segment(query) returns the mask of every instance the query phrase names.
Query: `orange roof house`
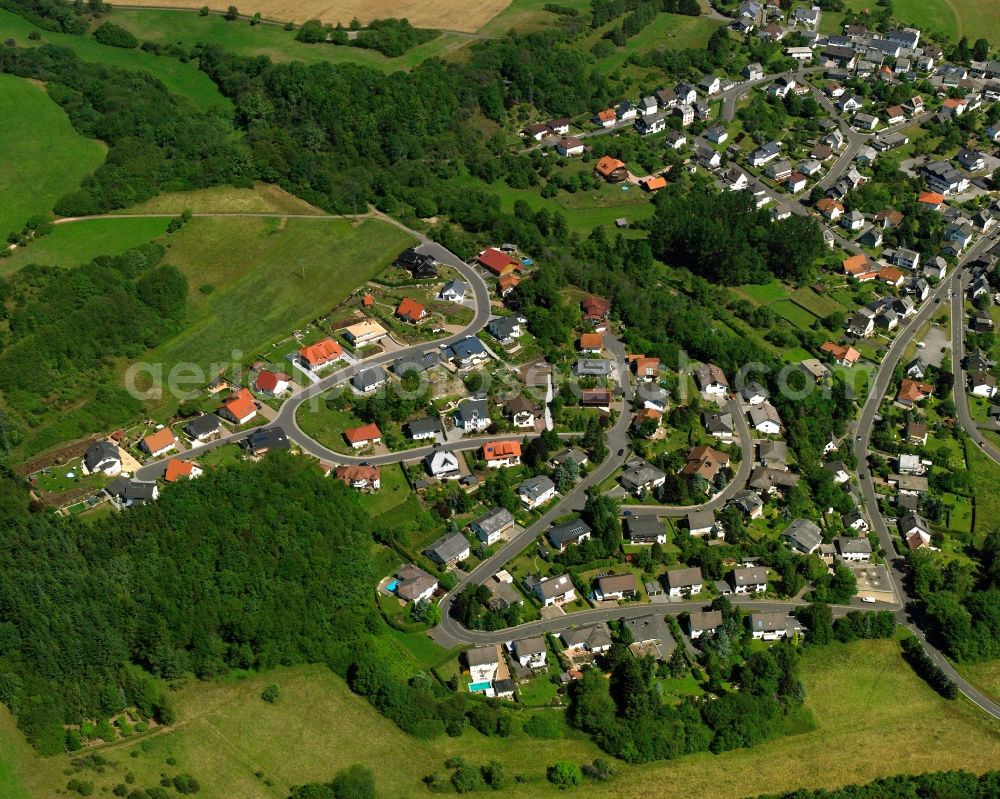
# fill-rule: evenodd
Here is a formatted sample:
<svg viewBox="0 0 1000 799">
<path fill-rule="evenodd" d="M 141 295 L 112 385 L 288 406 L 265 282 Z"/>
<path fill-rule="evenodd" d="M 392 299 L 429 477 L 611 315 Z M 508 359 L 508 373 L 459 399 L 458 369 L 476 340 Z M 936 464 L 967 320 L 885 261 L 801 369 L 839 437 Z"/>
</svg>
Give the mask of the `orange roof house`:
<svg viewBox="0 0 1000 799">
<path fill-rule="evenodd" d="M 660 359 L 643 355 L 630 355 L 629 360 L 632 370 L 638 378 L 645 379 L 653 379 L 659 377 Z"/>
<path fill-rule="evenodd" d="M 662 413 L 654 409 L 645 408 L 637 413 L 633 419 L 632 426 L 636 429 L 641 428 L 646 421 L 653 421 L 658 427 L 662 419 Z"/>
<path fill-rule="evenodd" d="M 415 324 L 427 316 L 427 310 L 422 304 L 411 298 L 405 296 L 399 304 L 395 312 L 398 317 L 411 324 Z"/>
<path fill-rule="evenodd" d="M 167 464 L 166 470 L 164 476 L 165 481 L 173 483 L 178 481 L 183 478 L 193 479 L 201 474 L 201 469 L 196 466 L 193 462 L 183 461 L 177 458 L 172 458 Z"/>
<path fill-rule="evenodd" d="M 288 388 L 290 377 L 285 373 L 262 370 L 258 374 L 254 382 L 254 386 L 258 392 L 273 395 L 280 394 Z"/>
<path fill-rule="evenodd" d="M 579 343 L 580 350 L 585 351 L 598 352 L 603 349 L 603 334 L 594 332 L 592 333 L 584 333 L 580 336 Z"/>
<path fill-rule="evenodd" d="M 165 427 L 157 431 L 144 437 L 141 443 L 141 448 L 151 455 L 156 456 L 172 449 L 176 446 L 176 440 L 173 432 L 169 427 Z"/>
<path fill-rule="evenodd" d="M 242 388 L 239 392 L 226 399 L 223 403 L 221 409 L 222 414 L 237 424 L 242 424 L 254 417 L 256 413 L 256 408 L 253 396 L 248 389 Z"/>
<path fill-rule="evenodd" d="M 826 341 L 821 347 L 821 351 L 829 353 L 834 359 L 843 365 L 854 365 L 860 358 L 860 352 L 851 346 L 843 346 L 831 341 Z"/>
<path fill-rule="evenodd" d="M 618 159 L 610 156 L 603 156 L 597 163 L 594 170 L 602 177 L 611 182 L 619 182 L 624 180 L 628 177 L 628 172 L 624 163 Z"/>
<path fill-rule="evenodd" d="M 589 321 L 599 321 L 607 319 L 610 312 L 611 304 L 608 300 L 592 295 L 591 295 L 582 300 L 581 307 L 585 318 Z"/>
<path fill-rule="evenodd" d="M 888 285 L 896 287 L 900 286 L 905 279 L 905 275 L 899 270 L 892 267 L 882 267 L 878 273 L 878 279 Z"/>
<path fill-rule="evenodd" d="M 521 279 L 519 275 L 515 274 L 505 274 L 499 278 L 499 287 L 501 296 L 505 296 L 508 294 L 520 283 Z"/>
<path fill-rule="evenodd" d="M 609 108 L 598 112 L 595 117 L 599 124 L 617 121 L 617 116 L 614 109 Z"/>
<path fill-rule="evenodd" d="M 896 402 L 905 405 L 911 405 L 928 397 L 933 393 L 933 386 L 929 384 L 909 379 L 902 379 L 896 398 Z"/>
<path fill-rule="evenodd" d="M 936 209 L 943 205 L 945 200 L 944 196 L 940 193 L 928 191 L 923 191 L 918 197 L 918 202 L 922 204 L 934 207 Z"/>
<path fill-rule="evenodd" d="M 367 308 L 371 307 L 374 303 L 374 297 L 370 293 L 366 293 L 363 298 L 363 306 Z"/>
<path fill-rule="evenodd" d="M 521 444 L 516 441 L 498 441 L 485 443 L 482 448 L 483 459 L 489 465 L 513 465 L 520 462 L 521 452 Z"/>
<path fill-rule="evenodd" d="M 343 348 L 331 338 L 326 338 L 314 344 L 302 347 L 299 351 L 299 357 L 309 368 L 315 369 L 337 360 L 343 356 Z"/>
<path fill-rule="evenodd" d="M 858 254 L 844 259 L 842 263 L 844 273 L 849 276 L 856 277 L 864 272 L 871 271 L 874 265 L 866 255 L 862 254 Z"/>
<path fill-rule="evenodd" d="M 668 185 L 666 179 L 662 176 L 651 176 L 640 182 L 641 187 L 648 192 L 656 191 L 664 188 Z"/>
<path fill-rule="evenodd" d="M 498 276 L 502 276 L 515 269 L 517 265 L 508 255 L 495 248 L 488 248 L 477 256 L 478 263 L 492 273 Z"/>
<path fill-rule="evenodd" d="M 843 204 L 837 200 L 824 197 L 817 202 L 816 207 L 819 212 L 825 217 L 834 221 L 842 215 L 845 209 Z"/>
<path fill-rule="evenodd" d="M 378 426 L 374 423 L 369 423 L 358 427 L 346 429 L 343 434 L 347 442 L 354 448 L 360 448 L 366 446 L 371 443 L 377 443 L 381 441 L 382 435 Z"/>
<path fill-rule="evenodd" d="M 380 485 L 380 467 L 363 464 L 361 465 L 349 465 L 338 467 L 333 474 L 335 478 L 350 487 L 365 490 L 378 489 Z"/>
<path fill-rule="evenodd" d="M 699 476 L 710 482 L 721 469 L 728 467 L 731 461 L 727 454 L 706 446 L 697 446 L 690 451 L 686 463 L 680 473 L 686 476 Z"/>
</svg>

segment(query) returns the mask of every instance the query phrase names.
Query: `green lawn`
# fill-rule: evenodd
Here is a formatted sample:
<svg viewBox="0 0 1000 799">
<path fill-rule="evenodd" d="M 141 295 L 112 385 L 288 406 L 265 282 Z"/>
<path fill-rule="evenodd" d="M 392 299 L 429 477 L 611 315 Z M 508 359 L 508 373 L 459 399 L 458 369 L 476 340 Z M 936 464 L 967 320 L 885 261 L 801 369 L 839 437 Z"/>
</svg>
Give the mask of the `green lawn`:
<svg viewBox="0 0 1000 799">
<path fill-rule="evenodd" d="M 165 218 L 136 218 L 132 219 L 88 219 L 56 226 L 51 233 L 39 239 L 23 249 L 17 250 L 13 256 L 0 262 L 0 274 L 7 274 L 30 263 L 71 267 L 82 265 L 99 255 L 115 255 L 150 241 L 164 234 L 169 221 Z"/>
<path fill-rule="evenodd" d="M 959 7 L 965 5 L 965 17 L 972 10 L 973 2 L 964 3 L 960 0 L 893 0 L 893 14 L 896 18 L 921 29 L 925 35 L 931 32 L 943 34 L 951 41 L 957 42 L 959 30 L 959 19 L 956 13 Z M 989 26 L 989 17 L 1000 11 L 1000 4 L 992 3 L 988 0 L 974 0 L 975 12 L 974 19 L 965 18 L 965 23 L 973 23 L 968 34 L 973 39 L 986 33 L 979 33 L 984 25 Z M 990 5 L 994 6 L 992 15 L 987 9 Z"/>
<path fill-rule="evenodd" d="M 91 37 L 57 33 L 40 29 L 23 18 L 0 8 L 0 30 L 5 38 L 13 38 L 19 46 L 35 46 L 43 44 L 51 44 L 71 49 L 83 60 L 136 71 L 146 71 L 157 77 L 171 92 L 188 97 L 198 108 L 220 107 L 225 110 L 232 110 L 232 105 L 218 90 L 207 74 L 200 71 L 195 61 L 183 63 L 173 58 L 157 56 L 137 49 L 131 50 L 102 45 Z M 40 40 L 28 40 L 28 34 L 33 31 L 40 33 Z"/>
<path fill-rule="evenodd" d="M 772 303 L 769 307 L 773 312 L 785 319 L 795 326 L 801 329 L 810 329 L 813 324 L 817 321 L 817 317 L 803 308 L 789 300 L 781 300 Z"/>
<path fill-rule="evenodd" d="M 227 22 L 219 13 L 203 17 L 195 10 L 164 10 L 152 9 L 115 9 L 114 21 L 134 33 L 138 38 L 162 44 L 174 44 L 189 47 L 201 42 L 209 42 L 220 45 L 228 52 L 251 57 L 266 56 L 276 62 L 298 61 L 305 63 L 330 62 L 334 63 L 351 62 L 386 71 L 407 70 L 432 57 L 441 57 L 468 44 L 468 37 L 453 33 L 444 33 L 427 43 L 413 48 L 397 58 L 389 58 L 374 50 L 325 44 L 305 44 L 295 40 L 296 31 L 285 31 L 282 26 L 270 24 L 250 26 L 246 20 Z"/>
<path fill-rule="evenodd" d="M 50 214 L 54 203 L 63 195 L 79 187 L 81 180 L 103 163 L 106 149 L 102 143 L 77 134 L 64 111 L 50 99 L 45 89 L 36 83 L 6 74 L 0 74 L 0 151 L 4 155 L 0 159 L 0 239 L 5 240 L 8 233 L 21 230 L 29 217 L 36 214 Z M 0 29 L 5 29 L 7 12 L 0 12 Z M 7 261 L 0 261 L 0 271 L 7 271 Z"/>
<path fill-rule="evenodd" d="M 820 294 L 810 287 L 804 287 L 794 291 L 790 296 L 793 302 L 818 317 L 822 318 L 836 312 L 843 312 L 845 308 L 829 296 Z"/>
<path fill-rule="evenodd" d="M 813 724 L 796 726 L 794 735 L 718 756 L 707 753 L 638 766 L 616 763 L 618 774 L 609 781 L 560 792 L 544 780 L 545 768 L 560 759 L 583 763 L 600 755 L 596 747 L 574 734 L 555 742 L 530 739 L 521 734 L 488 740 L 468 729 L 461 737 L 422 741 L 401 733 L 322 666 L 285 667 L 264 675 L 206 683 L 189 681 L 173 694 L 180 724 L 169 733 L 124 741 L 108 752 L 112 762 L 102 774 L 88 772 L 85 778 L 95 782 L 95 795 L 104 795 L 131 770 L 137 788 L 158 784 L 161 773 L 189 772 L 201 782 L 200 799 L 285 799 L 290 785 L 330 777 L 338 770 L 357 762 L 373 767 L 380 796 L 419 797 L 427 794 L 421 778 L 441 768 L 447 756 L 461 755 L 476 764 L 499 759 L 511 779 L 503 793 L 513 799 L 560 796 L 635 799 L 652 795 L 668 799 L 697 795 L 709 799 L 736 799 L 760 793 L 865 782 L 882 776 L 959 768 L 981 771 L 994 766 L 1000 757 L 1000 727 L 965 701 L 947 702 L 932 692 L 900 657 L 897 642 L 877 641 L 827 647 L 803 654 L 801 671 Z M 13 742 L 12 758 L 30 795 L 51 797 L 67 784 L 68 757 L 39 758 L 25 748 L 6 710 L 0 711 L 0 734 Z M 440 652 L 401 635 L 393 636 L 402 653 L 425 662 Z M 258 699 L 263 686 L 277 683 L 281 697 L 272 705 Z M 851 769 L 843 769 L 844 751 L 851 752 Z"/>
<path fill-rule="evenodd" d="M 722 21 L 703 16 L 699 17 L 661 13 L 648 25 L 628 40 L 625 47 L 616 49 L 614 53 L 595 62 L 594 67 L 602 73 L 606 74 L 621 66 L 630 54 L 665 48 L 669 49 L 704 48 L 707 44 L 709 39 L 716 29 L 724 24 Z M 605 31 L 620 24 L 620 20 L 616 20 L 582 41 L 587 52 Z"/>
<path fill-rule="evenodd" d="M 780 300 L 785 299 L 789 296 L 787 288 L 779 281 L 775 280 L 768 283 L 762 284 L 750 284 L 736 287 L 736 291 L 761 304 L 768 304 Z"/>
<path fill-rule="evenodd" d="M 413 240 L 393 225 L 369 219 L 354 228 L 348 220 L 252 218 L 195 218 L 171 238 L 167 260 L 187 275 L 190 285 L 188 317 L 183 332 L 147 355 L 145 361 L 163 365 L 165 374 L 177 363 L 191 364 L 209 374 L 218 372 L 210 365 L 251 357 L 292 332 L 296 327 L 333 309 L 359 286 L 386 267 Z"/>
<path fill-rule="evenodd" d="M 390 511 L 406 501 L 411 491 L 399 464 L 382 467 L 380 489 L 377 493 L 361 495 L 362 505 L 366 508 L 371 516 L 375 518 Z"/>
<path fill-rule="evenodd" d="M 980 539 L 994 527 L 1000 517 L 1000 467 L 980 451 L 979 447 L 971 443 L 965 446 L 969 472 L 973 480 L 973 495 L 975 499 L 975 518 L 974 531 L 976 539 Z"/>
<path fill-rule="evenodd" d="M 351 449 L 344 439 L 343 434 L 345 429 L 362 425 L 362 421 L 348 412 L 336 407 L 329 407 L 323 399 L 319 402 L 305 402 L 297 412 L 297 420 L 303 431 L 312 438 L 329 448 L 342 453 L 351 453 Z"/>
</svg>

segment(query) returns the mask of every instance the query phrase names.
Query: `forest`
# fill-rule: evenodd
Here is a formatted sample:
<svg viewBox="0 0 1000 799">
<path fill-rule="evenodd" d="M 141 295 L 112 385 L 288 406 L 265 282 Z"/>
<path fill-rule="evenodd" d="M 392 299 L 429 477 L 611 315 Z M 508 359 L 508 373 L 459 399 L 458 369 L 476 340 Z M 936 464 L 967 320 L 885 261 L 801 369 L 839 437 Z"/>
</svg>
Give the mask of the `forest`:
<svg viewBox="0 0 1000 799">
<path fill-rule="evenodd" d="M 782 794 L 760 795 L 757 799 L 912 799 L 918 797 L 925 799 L 990 799 L 1000 795 L 1000 771 L 991 771 L 978 775 L 963 771 L 950 771 L 913 775 L 901 775 L 880 779 L 864 785 L 850 785 L 836 789 L 798 790 Z"/>
<path fill-rule="evenodd" d="M 102 256 L 73 270 L 30 265 L 0 281 L 0 318 L 7 320 L 7 328 L 0 340 L 0 389 L 4 394 L 6 410 L 4 450 L 17 445 L 36 428 L 56 420 L 54 427 L 45 431 L 53 443 L 81 437 L 133 418 L 140 410 L 139 402 L 122 389 L 114 388 L 110 377 L 115 357 L 137 358 L 145 349 L 163 341 L 177 329 L 185 310 L 188 287 L 186 279 L 174 266 L 161 263 L 165 251 L 161 246 L 149 244 L 114 257 Z M 94 397 L 81 407 L 79 397 Z"/>
</svg>

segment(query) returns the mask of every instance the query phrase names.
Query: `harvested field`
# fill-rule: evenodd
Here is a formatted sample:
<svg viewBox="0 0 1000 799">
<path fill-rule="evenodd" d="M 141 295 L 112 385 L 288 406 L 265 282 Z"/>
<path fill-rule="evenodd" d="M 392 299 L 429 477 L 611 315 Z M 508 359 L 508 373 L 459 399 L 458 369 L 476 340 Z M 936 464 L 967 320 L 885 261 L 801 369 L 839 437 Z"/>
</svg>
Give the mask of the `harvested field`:
<svg viewBox="0 0 1000 799">
<path fill-rule="evenodd" d="M 484 0 L 474 3 L 452 0 L 437 3 L 430 0 L 403 0 L 397 3 L 390 0 L 339 0 L 333 3 L 317 2 L 313 0 L 263 0 L 252 6 L 239 9 L 246 14 L 260 12 L 266 19 L 301 23 L 311 18 L 334 24 L 341 21 L 345 26 L 355 17 L 364 24 L 374 18 L 407 18 L 416 27 L 474 33 L 508 6 L 510 0 Z M 173 0 L 167 4 L 154 0 L 129 0 L 128 7 L 141 7 L 198 9 L 206 5 L 202 0 Z M 229 4 L 217 2 L 208 6 L 213 11 L 224 12 Z"/>
</svg>

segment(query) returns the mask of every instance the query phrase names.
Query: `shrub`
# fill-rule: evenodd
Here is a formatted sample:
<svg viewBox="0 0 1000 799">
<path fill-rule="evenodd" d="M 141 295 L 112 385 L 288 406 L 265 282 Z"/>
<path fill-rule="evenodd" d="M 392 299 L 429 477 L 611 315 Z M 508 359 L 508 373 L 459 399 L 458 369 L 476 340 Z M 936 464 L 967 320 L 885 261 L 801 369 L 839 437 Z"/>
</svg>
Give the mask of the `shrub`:
<svg viewBox="0 0 1000 799">
<path fill-rule="evenodd" d="M 92 35 L 100 43 L 110 46 L 128 49 L 133 49 L 139 46 L 139 41 L 132 33 L 121 27 L 110 22 L 105 22 L 96 28 Z"/>
<path fill-rule="evenodd" d="M 183 773 L 173 777 L 173 785 L 176 791 L 181 794 L 196 794 L 200 789 L 200 784 L 189 774 Z"/>
<path fill-rule="evenodd" d="M 275 684 L 270 684 L 265 687 L 261 694 L 261 699 L 266 702 L 273 704 L 279 699 L 279 687 Z"/>
<path fill-rule="evenodd" d="M 558 762 L 548 769 L 547 774 L 548 780 L 561 789 L 564 790 L 582 783 L 583 779 L 583 774 L 581 769 L 577 764 L 566 762 Z"/>
</svg>

